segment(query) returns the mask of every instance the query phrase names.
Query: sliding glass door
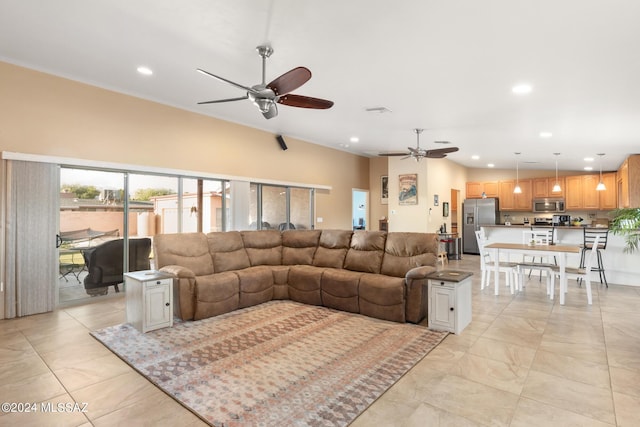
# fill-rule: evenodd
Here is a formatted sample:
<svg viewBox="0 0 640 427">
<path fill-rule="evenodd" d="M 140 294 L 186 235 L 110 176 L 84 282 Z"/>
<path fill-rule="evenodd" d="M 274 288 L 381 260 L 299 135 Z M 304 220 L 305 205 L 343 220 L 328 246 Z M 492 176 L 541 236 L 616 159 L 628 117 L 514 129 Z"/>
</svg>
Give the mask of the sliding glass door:
<svg viewBox="0 0 640 427">
<path fill-rule="evenodd" d="M 125 233 L 124 203 L 125 173 L 71 168 L 60 168 L 59 215 L 59 261 L 58 296 L 61 304 L 116 292 L 115 287 L 94 287 L 90 285 L 85 286 L 85 282 L 90 283 L 92 278 L 87 279 L 89 272 L 87 261 L 88 255 L 96 250 L 95 248 L 109 241 L 122 239 Z M 118 268 L 122 269 L 122 255 L 118 260 Z"/>
</svg>

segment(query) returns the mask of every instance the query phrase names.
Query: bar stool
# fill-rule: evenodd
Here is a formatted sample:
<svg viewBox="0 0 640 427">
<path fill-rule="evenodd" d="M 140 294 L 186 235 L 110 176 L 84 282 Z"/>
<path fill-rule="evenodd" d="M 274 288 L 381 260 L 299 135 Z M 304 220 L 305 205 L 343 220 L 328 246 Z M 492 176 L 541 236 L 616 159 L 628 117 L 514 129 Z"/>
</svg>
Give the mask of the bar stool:
<svg viewBox="0 0 640 427">
<path fill-rule="evenodd" d="M 450 245 L 454 243 L 453 233 L 439 233 L 439 247 L 437 255 L 437 262 L 441 262 L 441 263 L 444 268 L 445 262 L 448 263 L 448 256 Z"/>
<path fill-rule="evenodd" d="M 580 268 L 584 268 L 586 255 L 589 249 L 593 249 L 596 250 L 597 256 L 597 267 L 593 266 L 591 268 L 591 272 L 596 271 L 599 273 L 600 283 L 603 283 L 608 287 L 604 269 L 601 251 L 606 249 L 608 233 L 609 232 L 608 228 L 589 228 L 585 227 L 583 230 L 583 240 L 580 263 Z M 596 247 L 593 246 L 597 238 L 598 238 Z"/>
</svg>

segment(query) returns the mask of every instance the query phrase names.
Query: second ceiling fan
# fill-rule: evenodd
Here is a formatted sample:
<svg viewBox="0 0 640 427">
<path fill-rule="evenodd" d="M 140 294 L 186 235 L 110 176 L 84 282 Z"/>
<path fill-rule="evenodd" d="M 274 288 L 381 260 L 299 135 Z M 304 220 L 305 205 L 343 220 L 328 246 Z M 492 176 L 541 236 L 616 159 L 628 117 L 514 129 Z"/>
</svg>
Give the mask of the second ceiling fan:
<svg viewBox="0 0 640 427">
<path fill-rule="evenodd" d="M 427 150 L 420 147 L 420 135 L 425 129 L 416 128 L 414 131 L 417 137 L 417 147 L 408 147 L 409 153 L 382 153 L 378 155 L 383 156 L 404 156 L 403 159 L 412 158 L 418 162 L 423 158 L 444 158 L 448 155 L 446 154 L 455 152 L 459 150 L 457 147 L 451 147 L 436 149 Z"/>
<path fill-rule="evenodd" d="M 267 84 L 265 80 L 266 70 L 266 59 L 273 53 L 273 49 L 267 45 L 262 45 L 255 48 L 262 59 L 262 83 L 250 87 L 239 84 L 201 69 L 196 70 L 201 73 L 246 91 L 246 96 L 201 102 L 197 104 L 208 104 L 230 102 L 248 99 L 257 106 L 267 120 L 277 116 L 278 112 L 276 103 L 294 107 L 316 109 L 327 109 L 333 106 L 333 101 L 293 94 L 289 93 L 305 84 L 311 77 L 311 71 L 305 67 L 297 67 L 283 74 Z"/>
</svg>

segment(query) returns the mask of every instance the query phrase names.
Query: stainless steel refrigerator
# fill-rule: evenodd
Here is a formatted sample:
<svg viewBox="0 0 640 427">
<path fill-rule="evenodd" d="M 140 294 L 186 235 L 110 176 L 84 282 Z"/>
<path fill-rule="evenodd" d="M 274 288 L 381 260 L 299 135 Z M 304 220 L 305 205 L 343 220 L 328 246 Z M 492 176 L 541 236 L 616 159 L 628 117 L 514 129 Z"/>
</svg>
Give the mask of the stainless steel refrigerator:
<svg viewBox="0 0 640 427">
<path fill-rule="evenodd" d="M 465 199 L 463 206 L 463 253 L 474 254 L 479 254 L 479 250 L 475 234 L 483 225 L 493 225 L 498 224 L 499 218 L 499 204 L 497 198 L 488 198 L 484 199 Z"/>
</svg>

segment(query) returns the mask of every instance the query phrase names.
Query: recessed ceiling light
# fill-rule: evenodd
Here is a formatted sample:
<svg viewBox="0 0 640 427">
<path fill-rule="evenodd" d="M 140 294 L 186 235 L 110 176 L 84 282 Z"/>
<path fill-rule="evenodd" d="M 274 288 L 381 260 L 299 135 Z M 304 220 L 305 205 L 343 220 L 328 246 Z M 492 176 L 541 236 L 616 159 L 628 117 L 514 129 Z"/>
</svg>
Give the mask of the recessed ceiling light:
<svg viewBox="0 0 640 427">
<path fill-rule="evenodd" d="M 593 169 L 593 167 L 589 166 L 585 166 L 584 169 L 586 171 L 592 171 Z"/>
<path fill-rule="evenodd" d="M 512 86 L 512 91 L 514 94 L 521 95 L 529 94 L 532 90 L 532 86 L 530 84 L 522 83 L 524 84 L 519 84 L 513 87 Z"/>
<path fill-rule="evenodd" d="M 149 68 L 145 66 L 139 66 L 137 69 L 138 73 L 148 76 L 153 74 L 153 71 Z"/>
<path fill-rule="evenodd" d="M 539 137 L 542 138 L 550 138 L 554 135 L 550 132 L 543 131 L 539 133 Z"/>
<path fill-rule="evenodd" d="M 587 162 L 593 162 L 594 160 L 594 158 L 590 157 L 585 157 L 583 160 Z"/>
<path fill-rule="evenodd" d="M 480 158 L 479 155 L 472 155 L 471 159 L 472 158 L 474 160 L 478 160 Z"/>
<path fill-rule="evenodd" d="M 359 138 L 355 136 L 354 136 L 350 138 L 350 142 L 354 143 L 358 143 L 359 142 Z"/>
<path fill-rule="evenodd" d="M 487 163 L 487 167 L 492 168 L 495 166 L 493 163 L 489 163 L 488 165 Z"/>
</svg>

